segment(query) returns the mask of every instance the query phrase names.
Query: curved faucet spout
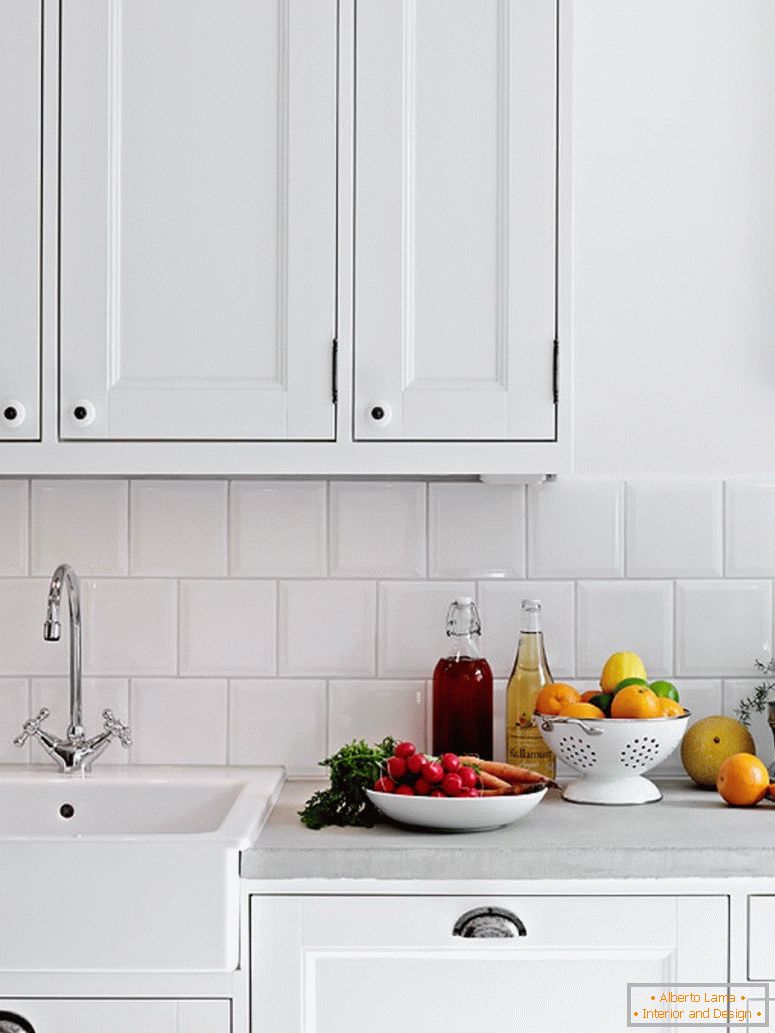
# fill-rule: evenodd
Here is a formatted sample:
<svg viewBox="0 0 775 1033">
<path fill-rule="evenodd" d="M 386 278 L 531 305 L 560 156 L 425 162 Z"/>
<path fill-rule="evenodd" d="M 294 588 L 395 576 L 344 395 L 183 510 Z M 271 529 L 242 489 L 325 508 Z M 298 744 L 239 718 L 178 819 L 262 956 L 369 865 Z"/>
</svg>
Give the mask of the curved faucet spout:
<svg viewBox="0 0 775 1033">
<path fill-rule="evenodd" d="M 47 602 L 46 619 L 44 623 L 44 639 L 48 641 L 59 641 L 61 633 L 60 612 L 63 585 L 67 594 L 70 622 L 70 697 L 69 701 L 70 719 L 67 735 L 68 739 L 83 739 L 85 734 L 82 722 L 81 632 L 80 589 L 79 579 L 74 569 L 69 564 L 61 564 L 56 568 L 50 584 Z"/>
</svg>

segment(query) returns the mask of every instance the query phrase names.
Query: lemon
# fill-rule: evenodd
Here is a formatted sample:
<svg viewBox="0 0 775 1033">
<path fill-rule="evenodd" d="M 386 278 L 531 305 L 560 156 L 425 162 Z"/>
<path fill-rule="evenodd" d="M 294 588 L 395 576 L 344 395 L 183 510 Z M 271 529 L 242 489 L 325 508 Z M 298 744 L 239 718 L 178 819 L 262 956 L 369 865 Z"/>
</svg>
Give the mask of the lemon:
<svg viewBox="0 0 775 1033">
<path fill-rule="evenodd" d="M 755 744 L 750 732 L 741 723 L 730 717 L 719 715 L 714 715 L 699 720 L 687 730 L 681 745 L 681 758 L 687 773 L 697 785 L 715 789 L 719 769 L 726 758 L 739 753 L 755 754 Z"/>
<path fill-rule="evenodd" d="M 603 667 L 600 680 L 601 689 L 605 692 L 610 693 L 619 686 L 622 681 L 629 678 L 641 678 L 645 681 L 647 677 L 645 667 L 640 657 L 631 652 L 618 652 L 610 656 Z"/>
</svg>

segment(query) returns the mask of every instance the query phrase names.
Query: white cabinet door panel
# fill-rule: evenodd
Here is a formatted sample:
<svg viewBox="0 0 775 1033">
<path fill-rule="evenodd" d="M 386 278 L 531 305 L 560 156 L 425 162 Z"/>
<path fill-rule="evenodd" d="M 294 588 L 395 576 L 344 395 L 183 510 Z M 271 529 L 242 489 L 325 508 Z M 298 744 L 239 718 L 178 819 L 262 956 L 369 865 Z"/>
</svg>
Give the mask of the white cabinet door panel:
<svg viewBox="0 0 775 1033">
<path fill-rule="evenodd" d="M 272 1033 L 392 1033 L 409 1014 L 412 1028 L 574 1030 L 619 1033 L 627 1027 L 627 982 L 725 981 L 727 977 L 727 903 L 723 897 L 502 897 L 353 898 L 253 897 L 251 914 L 253 947 L 253 1029 Z M 510 910 L 524 923 L 525 935 L 512 939 L 465 939 L 451 934 L 457 919 L 468 910 L 490 904 Z"/>
<path fill-rule="evenodd" d="M 0 1001 L 0 1018 L 6 1014 L 19 1017 L 31 1025 L 36 1033 L 231 1033 L 230 1003 L 226 1000 L 180 1001 L 122 1000 L 10 999 Z"/>
<path fill-rule="evenodd" d="M 39 436 L 39 312 L 40 250 L 39 227 L 40 205 L 41 49 L 41 4 L 35 0 L 5 0 L 0 7 L 0 439 L 36 440 Z"/>
<path fill-rule="evenodd" d="M 557 9 L 550 0 L 359 0 L 357 21 L 356 140 L 355 356 L 356 386 L 355 436 L 362 439 L 487 440 L 552 440 L 556 435 L 552 372 L 555 313 L 557 73 Z M 382 420 L 371 417 L 375 405 L 388 413 Z"/>
<path fill-rule="evenodd" d="M 334 325 L 336 125 L 336 0 L 64 0 L 62 14 L 61 359 L 61 432 L 63 437 L 178 439 L 329 439 L 333 436 L 331 354 Z M 82 400 L 93 404 L 93 419 L 75 420 L 73 410 Z"/>
</svg>

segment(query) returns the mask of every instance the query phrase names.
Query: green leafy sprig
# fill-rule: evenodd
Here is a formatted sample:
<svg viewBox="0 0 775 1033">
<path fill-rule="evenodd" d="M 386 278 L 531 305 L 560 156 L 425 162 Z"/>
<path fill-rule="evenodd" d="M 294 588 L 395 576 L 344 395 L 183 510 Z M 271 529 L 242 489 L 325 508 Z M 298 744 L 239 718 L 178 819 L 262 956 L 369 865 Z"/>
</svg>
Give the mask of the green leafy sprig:
<svg viewBox="0 0 775 1033">
<path fill-rule="evenodd" d="M 765 712 L 766 704 L 772 700 L 775 689 L 775 681 L 765 681 L 755 687 L 752 695 L 741 700 L 733 712 L 737 718 L 745 727 L 749 727 L 753 714 Z M 755 665 L 758 671 L 766 676 L 775 674 L 775 658 L 765 663 L 757 659 Z"/>
<path fill-rule="evenodd" d="M 371 747 L 365 740 L 355 740 L 344 746 L 330 757 L 320 762 L 320 766 L 329 767 L 330 788 L 316 791 L 298 814 L 308 828 L 317 830 L 327 825 L 373 827 L 378 813 L 365 795 L 366 789 L 371 789 L 375 781 L 380 777 L 384 763 L 393 753 L 396 741 L 389 736 Z"/>
</svg>

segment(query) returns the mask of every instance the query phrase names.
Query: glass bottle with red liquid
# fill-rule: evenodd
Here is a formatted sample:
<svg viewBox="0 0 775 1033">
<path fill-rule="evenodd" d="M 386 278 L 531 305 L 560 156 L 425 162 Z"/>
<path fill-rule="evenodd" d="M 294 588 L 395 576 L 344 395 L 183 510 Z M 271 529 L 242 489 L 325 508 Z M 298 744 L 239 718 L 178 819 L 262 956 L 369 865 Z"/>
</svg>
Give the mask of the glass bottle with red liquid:
<svg viewBox="0 0 775 1033">
<path fill-rule="evenodd" d="M 452 602 L 446 618 L 446 635 L 450 641 L 448 653 L 437 662 L 433 677 L 433 751 L 437 756 L 447 751 L 463 755 L 476 754 L 484 759 L 493 758 L 493 675 L 488 661 L 481 656 L 478 640 L 481 633 L 481 622 L 474 601 L 467 597 L 459 597 Z"/>
</svg>

